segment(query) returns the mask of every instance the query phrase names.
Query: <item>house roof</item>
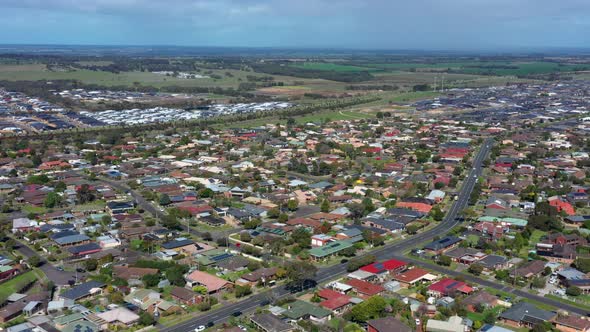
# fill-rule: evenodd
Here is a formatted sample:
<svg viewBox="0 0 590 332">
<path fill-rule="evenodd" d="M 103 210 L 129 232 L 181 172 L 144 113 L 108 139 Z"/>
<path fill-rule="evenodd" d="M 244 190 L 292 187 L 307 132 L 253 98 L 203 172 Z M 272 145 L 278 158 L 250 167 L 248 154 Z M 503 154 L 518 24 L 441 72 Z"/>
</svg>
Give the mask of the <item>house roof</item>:
<svg viewBox="0 0 590 332">
<path fill-rule="evenodd" d="M 188 281 L 196 282 L 206 287 L 209 292 L 213 292 L 217 291 L 227 285 L 232 283 L 225 280 L 202 271 L 196 270 L 191 273 L 186 277 Z"/>
<path fill-rule="evenodd" d="M 389 316 L 383 318 L 375 319 L 367 321 L 366 323 L 378 332 L 388 332 L 392 331 L 401 332 L 412 332 L 413 330 L 394 317 Z"/>
<path fill-rule="evenodd" d="M 308 251 L 311 256 L 322 258 L 320 257 L 325 257 L 329 255 L 334 254 L 342 250 L 353 246 L 352 242 L 346 240 L 341 241 L 335 241 L 320 247 L 314 248 Z"/>
<path fill-rule="evenodd" d="M 104 283 L 96 281 L 88 281 L 72 288 L 60 295 L 62 298 L 76 300 L 86 296 L 91 295 L 92 289 L 102 288 L 106 286 Z"/>
<path fill-rule="evenodd" d="M 351 298 L 349 296 L 340 294 L 340 296 L 330 298 L 319 303 L 321 306 L 327 309 L 331 310 L 335 310 L 340 308 L 350 303 Z"/>
<path fill-rule="evenodd" d="M 503 319 L 519 322 L 526 322 L 535 324 L 541 321 L 548 321 L 555 317 L 556 313 L 548 311 L 543 310 L 538 308 L 534 305 L 527 302 L 523 301 L 515 304 L 498 316 Z"/>
<path fill-rule="evenodd" d="M 120 307 L 101 313 L 96 314 L 96 316 L 104 320 L 108 323 L 119 322 L 125 324 L 130 324 L 138 321 L 140 317 L 136 314 L 128 309 L 123 307 Z"/>
<path fill-rule="evenodd" d="M 376 273 L 381 273 L 399 269 L 400 268 L 407 266 L 407 263 L 405 262 L 393 259 L 392 259 L 382 262 L 377 262 L 361 267 L 360 269 L 367 272 Z"/>
<path fill-rule="evenodd" d="M 578 316 L 569 315 L 567 316 L 559 316 L 555 319 L 555 323 L 561 325 L 565 326 L 581 331 L 585 331 L 589 329 L 590 329 L 590 321 L 586 319 L 584 319 Z"/>
<path fill-rule="evenodd" d="M 93 252 L 100 251 L 102 248 L 97 243 L 93 242 L 91 243 L 85 244 L 69 248 L 68 249 L 68 250 L 71 254 L 76 255 L 87 252 Z"/>
<path fill-rule="evenodd" d="M 463 300 L 463 305 L 472 305 L 474 306 L 478 304 L 486 304 L 492 306 L 495 304 L 498 299 L 496 296 L 489 293 L 485 291 L 481 290 L 468 296 L 464 299 Z"/>
<path fill-rule="evenodd" d="M 251 317 L 252 322 L 259 326 L 263 328 L 264 331 L 282 332 L 286 332 L 294 330 L 294 327 L 286 323 L 272 314 L 270 313 L 264 313 L 260 314 L 256 314 Z"/>
<path fill-rule="evenodd" d="M 162 244 L 162 247 L 165 249 L 173 249 L 186 246 L 193 244 L 195 242 L 189 239 L 184 239 L 182 240 L 173 240 Z"/>
<path fill-rule="evenodd" d="M 82 242 L 90 240 L 91 239 L 87 236 L 83 234 L 73 234 L 75 235 L 70 235 L 63 237 L 58 238 L 53 240 L 58 244 L 61 245 L 65 245 L 69 244 Z"/>
<path fill-rule="evenodd" d="M 65 332 L 96 332 L 100 331 L 100 328 L 95 324 L 88 321 L 83 320 L 79 320 L 79 321 L 74 322 L 67 325 L 60 331 Z"/>
<path fill-rule="evenodd" d="M 436 240 L 424 246 L 424 248 L 429 250 L 436 251 L 449 247 L 460 242 L 461 240 L 460 238 L 453 236 L 447 236 L 441 239 L 437 240 Z"/>
<path fill-rule="evenodd" d="M 186 288 L 180 287 L 175 286 L 170 292 L 170 295 L 185 301 L 190 301 L 194 298 L 199 295 L 193 291 Z"/>
<path fill-rule="evenodd" d="M 311 316 L 321 318 L 329 316 L 331 313 L 329 310 L 319 307 L 307 302 L 299 300 L 289 303 L 286 310 L 282 314 L 288 318 L 293 319 L 298 319 L 302 318 L 306 316 Z"/>
<path fill-rule="evenodd" d="M 351 279 L 345 282 L 345 283 L 351 286 L 356 289 L 357 292 L 360 293 L 370 296 L 378 294 L 383 291 L 385 290 L 382 286 L 375 284 L 370 283 L 362 280 L 355 279 Z"/>
<path fill-rule="evenodd" d="M 431 291 L 434 291 L 446 295 L 455 290 L 462 291 L 460 292 L 468 293 L 472 290 L 466 283 L 448 278 L 446 278 L 432 284 L 427 288 Z"/>
<path fill-rule="evenodd" d="M 119 265 L 117 266 L 113 266 L 113 277 L 116 277 L 128 280 L 129 279 L 139 279 L 146 275 L 157 274 L 160 270 L 153 268 L 130 267 L 128 266 Z"/>
<path fill-rule="evenodd" d="M 396 275 L 392 278 L 394 279 L 401 282 L 408 283 L 412 283 L 423 278 L 425 276 L 429 274 L 429 272 L 425 270 L 418 268 L 412 268 Z"/>
</svg>

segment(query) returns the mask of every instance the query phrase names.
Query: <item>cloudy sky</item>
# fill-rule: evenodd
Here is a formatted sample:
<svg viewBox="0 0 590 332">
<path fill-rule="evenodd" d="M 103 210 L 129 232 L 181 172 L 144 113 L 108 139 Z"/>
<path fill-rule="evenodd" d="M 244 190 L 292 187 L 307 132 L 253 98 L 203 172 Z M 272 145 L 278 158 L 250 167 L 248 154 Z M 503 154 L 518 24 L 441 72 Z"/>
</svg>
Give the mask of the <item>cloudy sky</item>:
<svg viewBox="0 0 590 332">
<path fill-rule="evenodd" d="M 558 47 L 590 47 L 590 0 L 0 0 L 0 43 L 29 44 L 151 45 L 282 47 L 315 47 L 405 49 L 438 49 L 453 50 Z"/>
</svg>

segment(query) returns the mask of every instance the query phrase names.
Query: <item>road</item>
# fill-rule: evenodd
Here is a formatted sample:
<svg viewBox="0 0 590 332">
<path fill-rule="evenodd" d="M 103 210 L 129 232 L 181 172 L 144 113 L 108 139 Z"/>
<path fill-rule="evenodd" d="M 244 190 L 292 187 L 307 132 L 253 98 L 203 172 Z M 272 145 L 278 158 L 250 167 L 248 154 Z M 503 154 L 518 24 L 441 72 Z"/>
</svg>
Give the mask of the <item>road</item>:
<svg viewBox="0 0 590 332">
<path fill-rule="evenodd" d="M 18 247 L 15 249 L 24 257 L 29 258 L 33 256 L 39 256 L 42 263 L 39 267 L 45 274 L 49 280 L 53 281 L 55 285 L 59 286 L 63 286 L 68 285 L 68 280 L 76 280 L 76 272 L 60 271 L 56 267 L 36 253 L 34 250 L 27 246 L 17 239 L 15 239 Z M 82 273 L 77 273 L 78 280 L 82 279 L 86 276 Z"/>
<path fill-rule="evenodd" d="M 458 224 L 457 217 L 467 205 L 478 176 L 482 175 L 482 164 L 491 150 L 493 139 L 489 138 L 484 141 L 473 161 L 472 167 L 464 181 L 457 199 L 453 203 L 443 220 L 435 227 L 411 237 L 404 241 L 386 245 L 369 253 L 371 255 L 375 255 L 378 260 L 384 260 L 403 256 L 403 252 L 435 237 L 446 233 Z M 211 311 L 169 328 L 161 328 L 160 330 L 166 332 L 184 332 L 193 331 L 198 325 L 205 325 L 209 322 L 218 323 L 225 321 L 235 312 L 239 311 L 244 313 L 255 310 L 265 299 L 274 299 L 286 296 L 291 292 L 284 286 L 278 286 L 271 290 L 266 291 L 236 303 L 226 305 L 221 308 Z M 345 275 L 347 271 L 347 264 L 337 264 L 332 266 L 319 269 L 314 280 L 319 284 Z M 544 298 L 535 297 L 536 301 Z M 401 259 L 407 261 L 406 257 Z"/>
<path fill-rule="evenodd" d="M 150 202 L 145 199 L 142 195 L 131 188 L 124 182 L 112 180 L 100 177 L 97 180 L 109 185 L 114 188 L 122 192 L 125 192 L 132 196 L 138 206 L 154 216 L 157 220 L 161 220 L 166 214 L 166 213 L 158 209 Z M 228 230 L 208 231 L 214 240 L 221 238 L 227 238 L 231 234 L 242 229 L 237 227 Z M 186 225 L 182 224 L 180 226 L 182 230 L 201 237 L 204 231 L 199 231 L 198 227 L 189 229 Z"/>
</svg>

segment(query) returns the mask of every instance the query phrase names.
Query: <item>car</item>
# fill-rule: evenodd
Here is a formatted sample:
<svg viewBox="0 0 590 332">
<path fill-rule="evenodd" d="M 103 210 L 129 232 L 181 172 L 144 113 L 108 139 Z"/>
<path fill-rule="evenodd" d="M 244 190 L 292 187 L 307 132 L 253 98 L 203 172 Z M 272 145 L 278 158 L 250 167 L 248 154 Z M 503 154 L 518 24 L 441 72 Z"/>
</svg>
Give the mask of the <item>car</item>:
<svg viewBox="0 0 590 332">
<path fill-rule="evenodd" d="M 350 260 L 346 259 L 343 259 L 339 262 L 342 264 L 344 264 L 348 262 Z"/>
<path fill-rule="evenodd" d="M 55 268 L 59 271 L 64 271 L 64 268 L 61 266 L 59 266 Z"/>
<path fill-rule="evenodd" d="M 270 300 L 266 299 L 264 300 L 262 300 L 260 304 L 261 306 L 265 306 L 270 304 Z"/>
<path fill-rule="evenodd" d="M 206 326 L 208 328 L 213 327 L 215 325 L 213 321 L 211 321 L 207 323 Z"/>
<path fill-rule="evenodd" d="M 231 315 L 235 317 L 238 317 L 242 315 L 242 312 L 240 311 L 236 311 L 231 314 Z"/>
<path fill-rule="evenodd" d="M 419 326 L 420 326 L 421 321 L 419 320 L 421 319 L 416 318 L 415 321 L 416 325 Z"/>
<path fill-rule="evenodd" d="M 238 325 L 237 327 L 241 330 L 243 331 L 247 331 L 247 328 L 242 325 Z"/>
<path fill-rule="evenodd" d="M 197 332 L 201 332 L 205 330 L 206 328 L 205 326 L 201 325 L 197 327 L 196 327 L 194 331 Z"/>
<path fill-rule="evenodd" d="M 76 268 L 76 272 L 81 273 L 86 272 L 83 268 Z"/>
</svg>

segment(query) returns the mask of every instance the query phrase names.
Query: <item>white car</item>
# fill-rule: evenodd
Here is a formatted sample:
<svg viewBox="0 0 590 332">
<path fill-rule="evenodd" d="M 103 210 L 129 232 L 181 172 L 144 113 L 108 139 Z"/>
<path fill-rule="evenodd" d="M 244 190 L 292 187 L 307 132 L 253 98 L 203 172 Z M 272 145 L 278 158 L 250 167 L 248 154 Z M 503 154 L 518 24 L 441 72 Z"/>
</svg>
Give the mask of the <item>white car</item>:
<svg viewBox="0 0 590 332">
<path fill-rule="evenodd" d="M 415 321 L 416 325 L 419 326 L 420 326 L 421 321 L 419 320 L 421 319 L 416 318 Z"/>
<path fill-rule="evenodd" d="M 205 326 L 201 325 L 202 326 L 198 326 L 197 329 L 196 327 L 194 331 L 197 332 L 201 332 L 205 330 L 206 329 Z"/>
</svg>

